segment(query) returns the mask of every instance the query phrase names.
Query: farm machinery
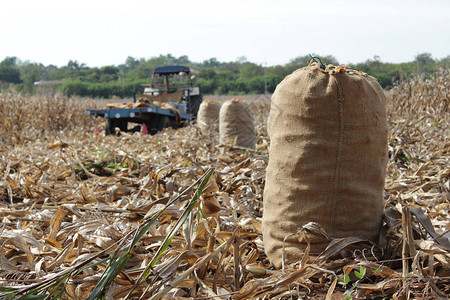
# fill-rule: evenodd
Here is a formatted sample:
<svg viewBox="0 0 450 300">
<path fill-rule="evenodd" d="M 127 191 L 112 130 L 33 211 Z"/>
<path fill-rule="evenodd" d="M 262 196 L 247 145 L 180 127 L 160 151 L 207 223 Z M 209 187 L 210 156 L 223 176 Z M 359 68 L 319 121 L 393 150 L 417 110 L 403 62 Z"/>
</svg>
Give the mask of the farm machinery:
<svg viewBox="0 0 450 300">
<path fill-rule="evenodd" d="M 193 86 L 190 68 L 185 66 L 165 66 L 154 69 L 151 84 L 143 84 L 145 90 L 139 96 L 139 98 L 135 97 L 133 103 L 118 103 L 108 104 L 105 109 L 90 109 L 86 110 L 87 114 L 106 118 L 105 131 L 105 135 L 114 134 L 121 132 L 126 132 L 141 131 L 147 133 L 153 134 L 165 128 L 170 127 L 176 128 L 181 127 L 195 119 L 202 99 L 199 88 Z"/>
</svg>

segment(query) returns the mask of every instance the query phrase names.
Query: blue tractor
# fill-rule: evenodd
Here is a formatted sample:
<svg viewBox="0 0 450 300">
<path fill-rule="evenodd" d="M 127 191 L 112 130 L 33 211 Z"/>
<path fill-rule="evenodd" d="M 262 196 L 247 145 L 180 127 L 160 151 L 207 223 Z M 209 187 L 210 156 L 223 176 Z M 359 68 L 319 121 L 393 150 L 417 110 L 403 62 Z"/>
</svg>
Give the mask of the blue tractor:
<svg viewBox="0 0 450 300">
<path fill-rule="evenodd" d="M 86 114 L 103 117 L 106 119 L 105 130 L 106 135 L 124 132 L 142 131 L 153 134 L 165 128 L 170 127 L 177 128 L 185 125 L 195 119 L 202 99 L 199 88 L 193 86 L 192 81 L 193 77 L 190 68 L 185 66 L 163 66 L 155 69 L 152 78 L 151 84 L 144 84 L 144 92 L 139 95 L 139 98 L 134 97 L 134 102 L 117 104 L 108 104 L 105 109 L 87 109 Z"/>
</svg>

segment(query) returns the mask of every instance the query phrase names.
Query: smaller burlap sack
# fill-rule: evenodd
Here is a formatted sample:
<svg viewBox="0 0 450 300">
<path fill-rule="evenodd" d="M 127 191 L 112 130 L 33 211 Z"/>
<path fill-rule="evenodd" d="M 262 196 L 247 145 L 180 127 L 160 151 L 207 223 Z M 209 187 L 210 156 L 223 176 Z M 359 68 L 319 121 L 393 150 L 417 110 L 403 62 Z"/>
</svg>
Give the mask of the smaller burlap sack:
<svg viewBox="0 0 450 300">
<path fill-rule="evenodd" d="M 201 131 L 205 133 L 212 131 L 219 131 L 219 118 L 221 103 L 217 102 L 213 100 L 204 100 L 200 105 L 199 110 L 197 116 L 197 124 Z"/>
<path fill-rule="evenodd" d="M 300 69 L 288 76 L 278 85 L 272 97 L 271 109 L 268 121 L 268 134 L 270 138 L 269 159 L 264 193 L 263 236 L 265 251 L 270 261 L 277 267 L 281 267 L 283 254 L 287 264 L 298 261 L 303 257 L 307 244 L 305 240 L 299 241 L 297 234 L 306 223 L 313 222 L 320 224 L 331 238 L 356 237 L 377 241 L 382 222 L 383 196 L 387 158 L 387 124 L 385 107 L 386 97 L 376 79 L 361 72 L 341 67 L 324 68 L 317 64 L 311 64 L 310 66 Z M 326 239 L 312 239 L 310 241 L 310 254 L 319 255 L 329 243 Z"/>
<path fill-rule="evenodd" d="M 222 144 L 254 149 L 255 145 L 256 137 L 254 119 L 253 113 L 248 103 L 243 100 L 237 99 L 232 99 L 225 102 L 220 109 L 220 143 Z"/>
</svg>

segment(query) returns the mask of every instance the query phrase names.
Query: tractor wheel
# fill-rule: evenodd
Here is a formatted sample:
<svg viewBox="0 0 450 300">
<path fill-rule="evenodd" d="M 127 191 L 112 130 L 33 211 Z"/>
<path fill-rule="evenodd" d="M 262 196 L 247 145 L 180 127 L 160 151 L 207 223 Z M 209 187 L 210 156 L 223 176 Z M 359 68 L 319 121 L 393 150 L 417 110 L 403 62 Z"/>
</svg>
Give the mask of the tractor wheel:
<svg viewBox="0 0 450 300">
<path fill-rule="evenodd" d="M 111 118 L 107 118 L 109 119 L 106 119 L 105 130 L 105 135 L 116 134 L 116 128 L 117 128 L 121 129 L 119 130 L 126 133 L 127 129 L 128 122 L 124 120 Z"/>
<path fill-rule="evenodd" d="M 191 96 L 191 107 L 190 112 L 193 116 L 195 119 L 197 116 L 197 115 L 199 108 L 200 105 L 203 100 L 203 99 L 201 95 L 194 95 L 196 96 Z"/>
<path fill-rule="evenodd" d="M 107 118 L 106 120 L 105 129 L 105 135 L 115 134 L 115 124 L 114 119 Z"/>
<path fill-rule="evenodd" d="M 119 128 L 121 132 L 128 132 L 128 123 L 127 121 L 123 119 L 118 119 L 120 120 L 117 120 L 116 128 L 117 127 Z"/>
<path fill-rule="evenodd" d="M 170 118 L 167 116 L 161 116 L 159 122 L 159 130 L 161 130 L 165 128 L 167 128 L 171 126 Z"/>
</svg>

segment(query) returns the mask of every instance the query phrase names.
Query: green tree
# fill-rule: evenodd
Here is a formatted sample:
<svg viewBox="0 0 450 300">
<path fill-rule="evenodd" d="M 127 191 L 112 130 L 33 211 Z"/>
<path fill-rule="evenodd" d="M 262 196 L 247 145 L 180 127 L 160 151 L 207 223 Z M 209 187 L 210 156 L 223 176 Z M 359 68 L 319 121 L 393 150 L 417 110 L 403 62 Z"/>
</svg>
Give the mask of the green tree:
<svg viewBox="0 0 450 300">
<path fill-rule="evenodd" d="M 200 64 L 198 64 L 198 67 L 201 68 L 215 68 L 213 69 L 220 67 L 222 64 L 214 57 L 207 60 L 205 60 Z"/>
<path fill-rule="evenodd" d="M 196 84 L 200 85 L 203 94 L 264 93 L 266 86 L 269 93 L 273 92 L 278 84 L 283 78 L 297 69 L 308 65 L 311 59 L 310 55 L 298 56 L 284 65 L 280 65 L 265 67 L 248 61 L 245 56 L 239 57 L 233 62 L 220 62 L 214 57 L 199 63 L 192 63 L 186 55 L 176 57 L 171 54 L 155 56 L 148 59 L 127 57 L 125 63 L 118 66 L 108 66 L 91 68 L 75 60 L 70 60 L 64 67 L 58 67 L 53 65 L 45 66 L 39 63 L 21 62 L 15 57 L 8 57 L 0 62 L 0 75 L 1 87 L 6 88 L 13 84 L 20 90 L 32 93 L 34 88 L 33 82 L 39 80 L 60 80 L 64 82 L 59 88 L 69 95 L 75 95 L 94 97 L 110 97 L 114 95 L 130 97 L 143 90 L 141 84 L 150 82 L 154 69 L 158 67 L 172 64 L 188 66 L 196 70 Z M 450 67 L 450 55 L 438 61 L 428 53 L 422 53 L 417 55 L 414 61 L 397 64 L 381 62 L 380 57 L 376 56 L 363 62 L 350 66 L 376 77 L 383 87 L 388 87 L 401 78 L 417 72 L 429 77 L 438 66 Z M 319 56 L 323 64 L 330 64 L 338 65 L 338 61 L 331 55 Z"/>
<path fill-rule="evenodd" d="M 27 62 L 19 64 L 19 68 L 22 82 L 23 82 L 23 91 L 31 94 L 34 90 L 34 82 L 41 80 L 43 76 L 45 68 L 42 64 Z"/>
<path fill-rule="evenodd" d="M 0 81 L 4 81 L 2 82 L 17 84 L 22 82 L 20 77 L 20 73 L 19 69 L 17 65 L 17 58 L 15 57 L 7 57 L 1 62 L 0 63 Z"/>
<path fill-rule="evenodd" d="M 438 65 L 445 68 L 450 68 L 450 55 L 447 55 L 449 56 L 442 58 L 439 62 L 438 60 Z"/>
<path fill-rule="evenodd" d="M 250 79 L 255 77 L 264 75 L 264 68 L 261 66 L 253 63 L 247 62 L 243 64 L 242 65 L 239 70 L 240 74 L 240 78 L 244 80 Z"/>
<path fill-rule="evenodd" d="M 429 73 L 433 71 L 434 71 L 436 66 L 435 61 L 430 53 L 420 53 L 422 54 L 418 54 L 415 58 L 415 61 L 417 65 L 417 73 Z"/>
<path fill-rule="evenodd" d="M 120 71 L 118 67 L 114 66 L 107 66 L 100 68 L 99 73 L 100 71 L 100 81 L 103 82 L 117 81 L 119 78 L 119 73 Z"/>
</svg>

